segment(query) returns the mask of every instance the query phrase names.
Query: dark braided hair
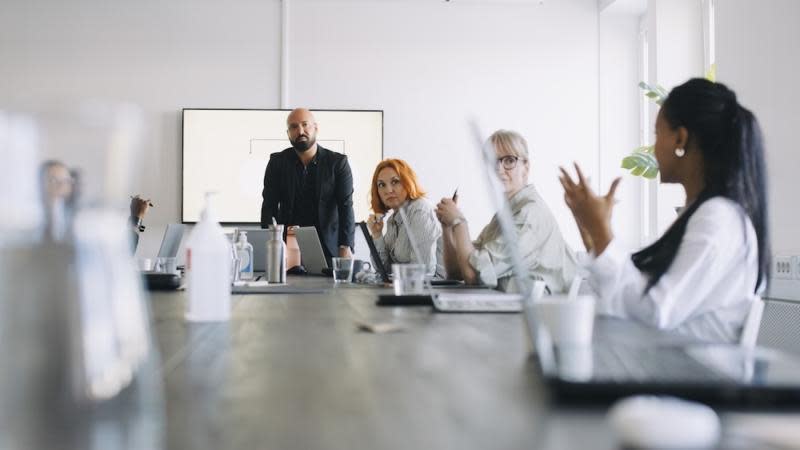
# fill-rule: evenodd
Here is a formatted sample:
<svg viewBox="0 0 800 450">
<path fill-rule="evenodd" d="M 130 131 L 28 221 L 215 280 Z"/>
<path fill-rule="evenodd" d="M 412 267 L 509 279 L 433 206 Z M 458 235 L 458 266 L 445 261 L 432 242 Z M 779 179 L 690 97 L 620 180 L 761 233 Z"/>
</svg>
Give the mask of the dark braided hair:
<svg viewBox="0 0 800 450">
<path fill-rule="evenodd" d="M 656 242 L 632 255 L 632 260 L 635 266 L 650 277 L 646 291 L 655 285 L 672 264 L 684 235 L 689 220 L 702 203 L 716 195 L 728 198 L 741 206 L 752 222 L 758 241 L 758 274 L 756 291 L 768 275 L 770 260 L 768 228 L 766 180 L 766 171 L 761 131 L 755 116 L 739 104 L 735 93 L 724 85 L 696 77 L 673 89 L 663 104 L 661 110 L 662 116 L 673 130 L 682 127 L 687 129 L 690 143 L 701 152 L 705 165 L 705 187 L 696 199 Z"/>
</svg>

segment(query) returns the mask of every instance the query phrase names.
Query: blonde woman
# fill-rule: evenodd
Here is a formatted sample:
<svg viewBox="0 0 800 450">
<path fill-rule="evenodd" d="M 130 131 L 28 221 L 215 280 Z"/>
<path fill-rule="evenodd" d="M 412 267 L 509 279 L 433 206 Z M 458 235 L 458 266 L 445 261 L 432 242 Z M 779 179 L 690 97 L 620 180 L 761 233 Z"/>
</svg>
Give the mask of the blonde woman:
<svg viewBox="0 0 800 450">
<path fill-rule="evenodd" d="M 499 288 L 504 291 L 518 291 L 519 287 L 514 283 L 512 258 L 508 246 L 513 245 L 518 247 L 525 266 L 533 277 L 544 280 L 551 292 L 563 292 L 569 285 L 576 271 L 576 260 L 573 252 L 566 243 L 551 212 L 532 184 L 527 183 L 530 165 L 527 143 L 521 135 L 513 131 L 499 130 L 489 137 L 497 155 L 496 169 L 510 206 L 517 235 L 517 242 L 506 242 L 502 235 L 496 214 L 475 241 L 471 241 L 467 222 L 457 205 L 457 201 L 446 197 L 437 205 L 436 214 L 442 225 L 444 264 L 449 279 L 462 279 L 468 284 L 481 284 Z"/>
</svg>

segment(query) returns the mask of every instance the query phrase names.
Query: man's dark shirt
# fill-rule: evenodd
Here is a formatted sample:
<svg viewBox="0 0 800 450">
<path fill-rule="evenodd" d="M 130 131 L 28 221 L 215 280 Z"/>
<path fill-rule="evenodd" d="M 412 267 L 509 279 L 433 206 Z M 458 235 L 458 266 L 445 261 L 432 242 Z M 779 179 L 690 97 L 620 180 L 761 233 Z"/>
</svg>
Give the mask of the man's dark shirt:
<svg viewBox="0 0 800 450">
<path fill-rule="evenodd" d="M 315 157 L 316 163 L 309 172 L 313 171 L 312 180 L 306 179 L 306 185 L 302 185 L 302 166 L 295 150 L 291 148 L 271 155 L 264 176 L 264 188 L 262 193 L 261 226 L 265 228 L 272 223 L 273 216 L 280 225 L 300 225 L 307 223 L 316 227 L 325 253 L 329 257 L 338 255 L 340 245 L 353 248 L 355 223 L 352 198 L 353 190 L 352 173 L 346 156 L 326 149 L 318 145 Z"/>
<path fill-rule="evenodd" d="M 296 166 L 297 176 L 295 186 L 295 194 L 294 207 L 292 213 L 292 217 L 288 225 L 309 226 L 313 226 L 317 225 L 317 211 L 316 207 L 317 203 L 316 195 L 317 159 L 317 154 L 305 167 L 299 157 L 295 154 L 297 158 Z"/>
</svg>

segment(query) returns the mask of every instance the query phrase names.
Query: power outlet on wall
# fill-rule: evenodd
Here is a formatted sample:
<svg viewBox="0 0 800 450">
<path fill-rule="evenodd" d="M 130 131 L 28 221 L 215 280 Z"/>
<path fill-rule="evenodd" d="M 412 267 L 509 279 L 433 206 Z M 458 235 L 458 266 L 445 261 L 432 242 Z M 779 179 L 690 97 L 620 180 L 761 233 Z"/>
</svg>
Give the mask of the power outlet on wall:
<svg viewBox="0 0 800 450">
<path fill-rule="evenodd" d="M 800 280 L 800 256 L 794 256 L 791 258 L 793 273 L 793 278 L 797 280 Z"/>
<path fill-rule="evenodd" d="M 771 274 L 771 279 L 766 297 L 774 299 L 793 301 L 800 301 L 800 256 L 774 256 L 772 261 Z"/>
<path fill-rule="evenodd" d="M 795 257 L 787 256 L 776 256 L 773 260 L 773 267 L 772 274 L 775 279 L 790 279 L 794 278 L 794 260 L 799 258 Z"/>
</svg>

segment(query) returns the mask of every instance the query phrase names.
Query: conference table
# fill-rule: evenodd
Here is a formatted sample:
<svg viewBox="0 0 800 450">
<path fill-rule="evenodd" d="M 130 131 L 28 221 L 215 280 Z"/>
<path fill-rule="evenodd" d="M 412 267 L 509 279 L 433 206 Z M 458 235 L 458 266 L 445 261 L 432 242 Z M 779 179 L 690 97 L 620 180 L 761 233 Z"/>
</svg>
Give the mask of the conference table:
<svg viewBox="0 0 800 450">
<path fill-rule="evenodd" d="M 289 284 L 327 289 L 325 293 L 234 295 L 231 321 L 222 323 L 187 323 L 184 318 L 187 296 L 184 292 L 153 293 L 151 300 L 154 332 L 162 363 L 167 448 L 218 449 L 413 449 L 617 448 L 617 443 L 605 419 L 607 406 L 566 408 L 551 404 L 538 372 L 535 358 L 529 358 L 521 314 L 440 314 L 427 307 L 375 307 L 377 294 L 391 290 L 357 285 L 334 286 L 330 278 L 289 278 Z M 357 323 L 381 324 L 388 323 L 403 328 L 394 332 L 376 333 L 359 330 Z M 616 320 L 598 320 L 596 333 L 621 325 Z"/>
<path fill-rule="evenodd" d="M 331 278 L 289 277 L 289 284 L 312 292 L 233 295 L 231 320 L 225 322 L 191 323 L 184 318 L 188 296 L 185 291 L 153 292 L 149 295 L 154 352 L 129 388 L 112 400 L 85 410 L 73 409 L 51 421 L 47 411 L 35 411 L 30 419 L 21 418 L 17 425 L 0 424 L 0 448 L 116 449 L 461 449 L 611 449 L 620 447 L 606 419 L 608 404 L 568 406 L 552 401 L 534 358 L 530 356 L 521 314 L 447 314 L 434 312 L 430 307 L 376 307 L 377 294 L 391 292 L 389 288 L 358 285 L 333 285 Z M 674 340 L 679 338 L 619 320 L 600 318 L 595 321 L 595 336 L 607 339 Z M 392 325 L 392 332 L 363 331 L 359 324 Z"/>
</svg>

